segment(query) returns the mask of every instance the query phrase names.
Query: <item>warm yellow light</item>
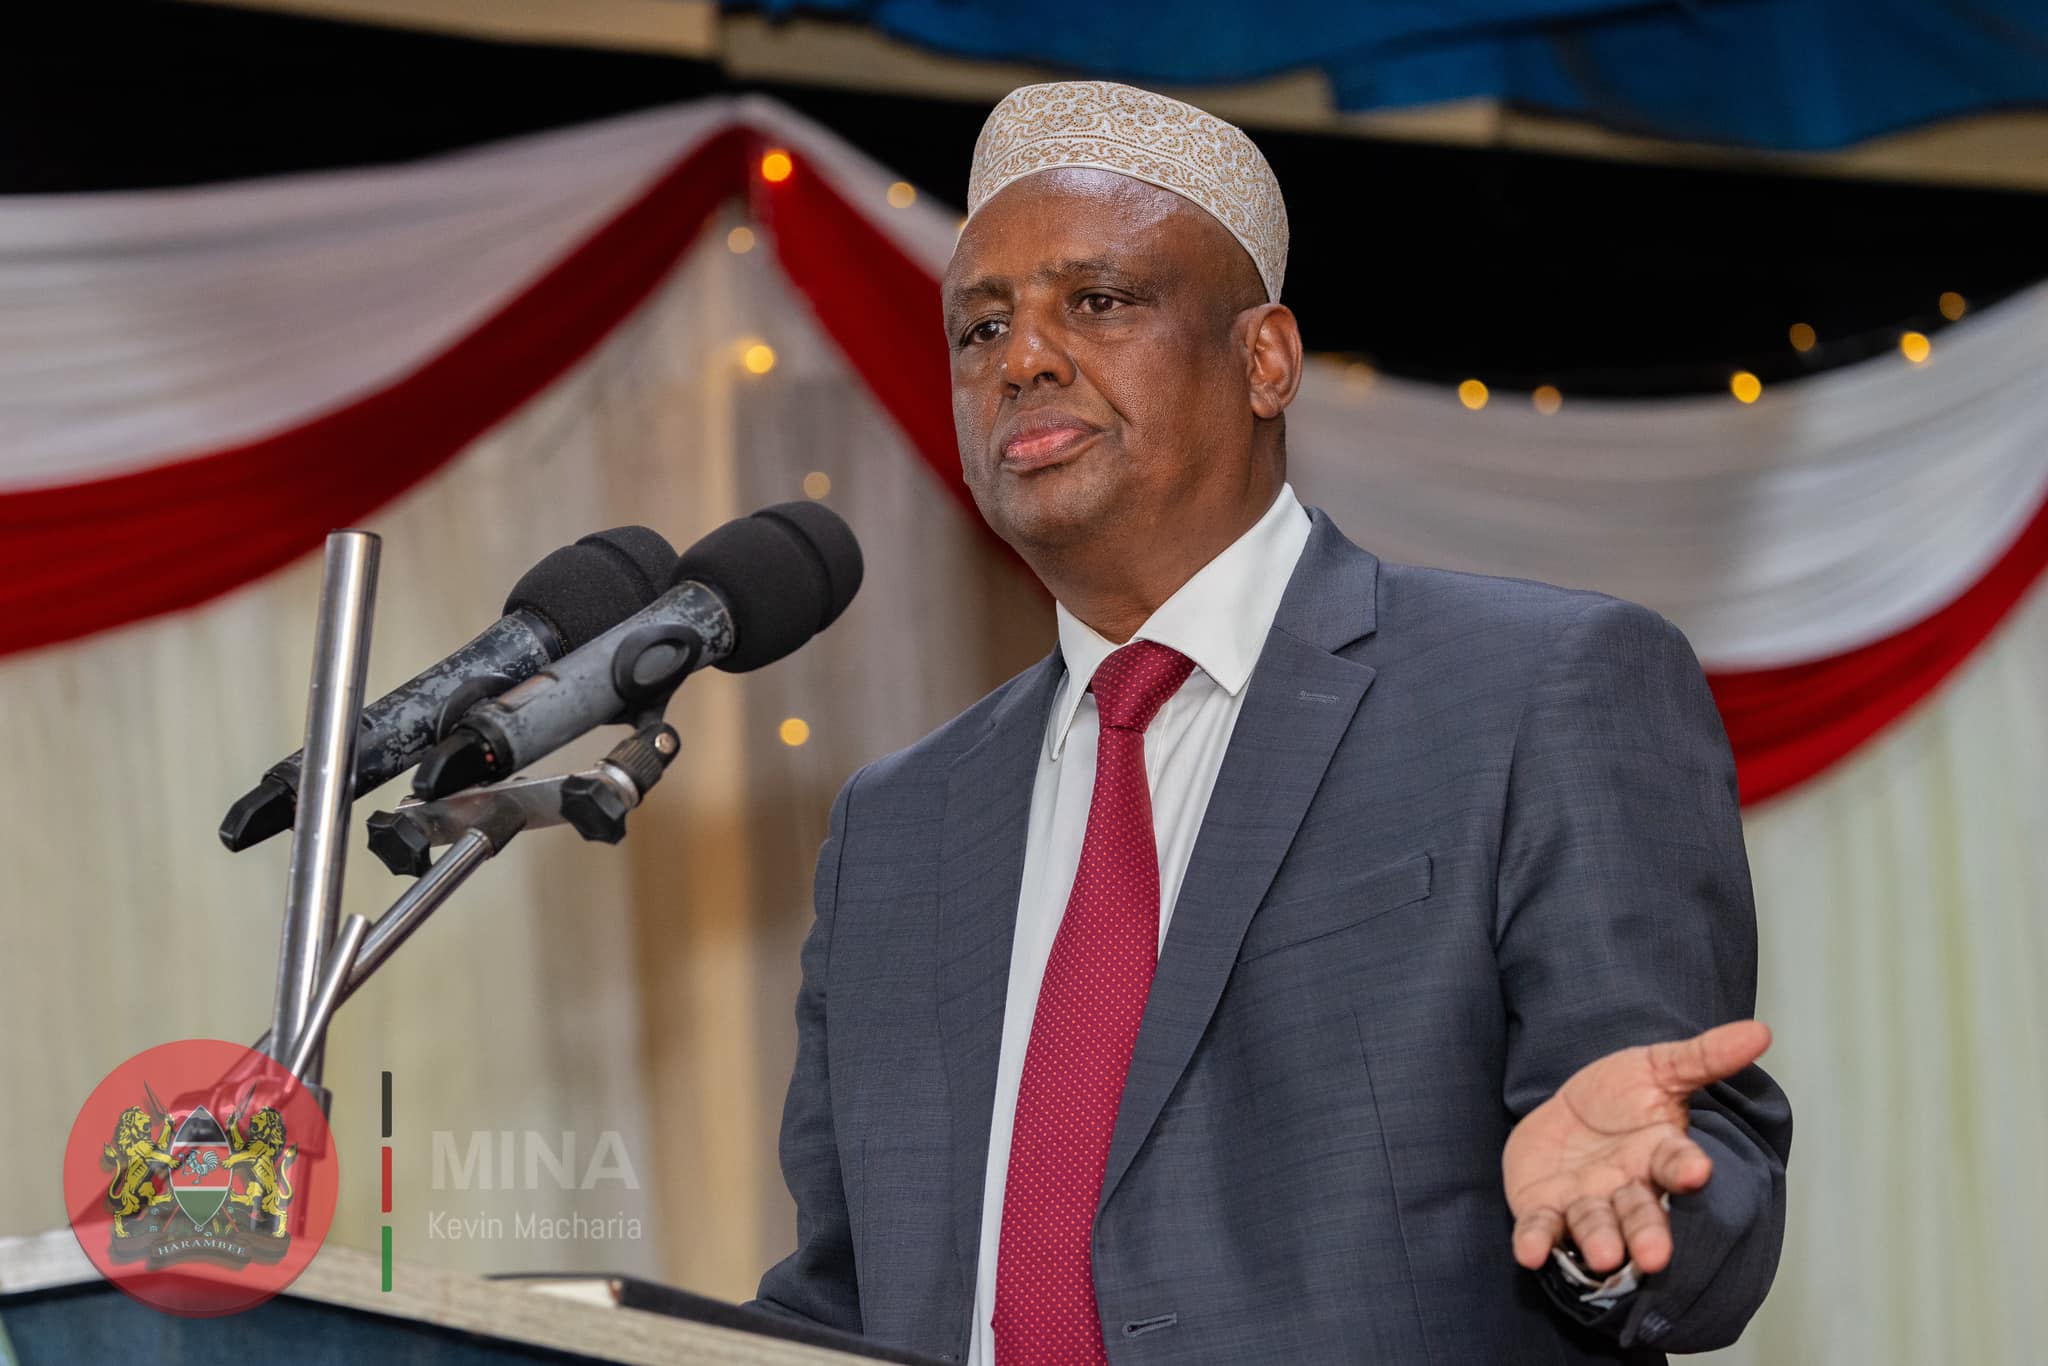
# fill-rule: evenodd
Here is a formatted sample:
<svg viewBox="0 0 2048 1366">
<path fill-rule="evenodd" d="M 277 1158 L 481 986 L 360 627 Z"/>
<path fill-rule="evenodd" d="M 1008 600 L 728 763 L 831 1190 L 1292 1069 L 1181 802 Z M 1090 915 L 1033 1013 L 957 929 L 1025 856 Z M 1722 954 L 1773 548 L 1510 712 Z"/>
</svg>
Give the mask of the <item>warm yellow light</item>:
<svg viewBox="0 0 2048 1366">
<path fill-rule="evenodd" d="M 916 190 L 907 182 L 899 181 L 891 184 L 886 191 L 887 202 L 891 207 L 900 209 L 910 207 L 916 200 Z"/>
<path fill-rule="evenodd" d="M 1559 411 L 1562 405 L 1562 394 L 1556 387 L 1549 385 L 1541 385 L 1531 392 L 1531 401 L 1538 414 L 1552 415 Z"/>
<path fill-rule="evenodd" d="M 805 494 L 812 499 L 822 499 L 828 496 L 831 490 L 832 482 L 829 476 L 823 472 L 814 471 L 806 474 L 802 482 L 802 487 Z"/>
<path fill-rule="evenodd" d="M 732 229 L 727 235 L 726 242 L 729 250 L 735 254 L 744 254 L 752 250 L 756 241 L 754 231 L 744 226 L 739 226 Z"/>
<path fill-rule="evenodd" d="M 1789 330 L 1790 343 L 1796 351 L 1803 353 L 1811 350 L 1817 343 L 1817 335 L 1813 327 L 1803 322 L 1792 324 Z"/>
<path fill-rule="evenodd" d="M 1460 384 L 1457 391 L 1460 402 L 1469 410 L 1477 411 L 1485 407 L 1488 401 L 1488 389 L 1482 382 L 1476 379 L 1467 379 Z"/>
<path fill-rule="evenodd" d="M 1926 361 L 1931 353 L 1931 344 L 1925 335 L 1914 331 L 1909 331 L 1901 335 L 1899 343 L 1902 354 L 1911 362 L 1917 365 Z"/>
<path fill-rule="evenodd" d="M 1946 320 L 1953 322 L 1959 320 L 1967 310 L 1967 303 L 1959 293 L 1952 291 L 1941 293 L 1938 303 L 1940 312 Z"/>
<path fill-rule="evenodd" d="M 791 747 L 797 747 L 805 744 L 810 735 L 810 728 L 804 719 L 791 717 L 782 721 L 778 729 L 778 736 L 784 744 Z"/>
<path fill-rule="evenodd" d="M 756 342 L 746 347 L 742 355 L 742 362 L 748 371 L 757 375 L 765 374 L 772 370 L 776 363 L 776 355 L 772 348 L 764 343 Z"/>
<path fill-rule="evenodd" d="M 785 150 L 774 149 L 764 155 L 760 164 L 762 177 L 773 184 L 788 179 L 793 171 L 793 160 Z"/>
<path fill-rule="evenodd" d="M 1754 403 L 1761 394 L 1762 386 L 1757 376 L 1747 371 L 1738 371 L 1731 377 L 1730 386 L 1731 393 L 1739 401 L 1745 404 Z"/>
</svg>

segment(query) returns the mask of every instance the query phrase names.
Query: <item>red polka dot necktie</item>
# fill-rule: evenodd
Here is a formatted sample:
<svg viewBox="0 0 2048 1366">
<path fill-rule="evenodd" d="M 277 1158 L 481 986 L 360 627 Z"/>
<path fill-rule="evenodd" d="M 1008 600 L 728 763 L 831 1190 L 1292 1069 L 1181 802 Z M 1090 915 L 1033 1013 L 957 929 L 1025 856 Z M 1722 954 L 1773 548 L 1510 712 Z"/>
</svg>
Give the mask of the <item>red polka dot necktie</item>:
<svg viewBox="0 0 2048 1366">
<path fill-rule="evenodd" d="M 1195 667 L 1190 659 L 1163 645 L 1140 640 L 1117 650 L 1099 666 L 1090 688 L 1097 700 L 1100 733 L 1094 789 L 1076 877 L 1045 969 L 1019 1087 L 1000 1231 L 993 1322 L 997 1366 L 1107 1362 L 1092 1274 L 1092 1228 L 1122 1091 L 1157 961 L 1161 889 L 1143 747 L 1144 732 L 1164 702 L 1180 688 Z"/>
</svg>

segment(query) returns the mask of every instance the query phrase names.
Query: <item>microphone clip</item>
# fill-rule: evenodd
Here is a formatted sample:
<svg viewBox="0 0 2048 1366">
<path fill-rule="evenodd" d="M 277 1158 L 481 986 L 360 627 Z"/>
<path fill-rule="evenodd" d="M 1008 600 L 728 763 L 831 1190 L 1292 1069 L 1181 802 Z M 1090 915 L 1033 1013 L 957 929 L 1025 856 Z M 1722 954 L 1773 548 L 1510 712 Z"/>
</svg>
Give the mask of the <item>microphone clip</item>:
<svg viewBox="0 0 2048 1366">
<path fill-rule="evenodd" d="M 432 865 L 431 849 L 453 843 L 473 829 L 489 837 L 496 852 L 521 830 L 567 824 L 587 840 L 615 844 L 624 838 L 626 816 L 641 803 L 680 751 L 680 736 L 656 713 L 652 723 L 642 725 L 594 765 L 578 772 L 542 779 L 514 779 L 429 800 L 406 798 L 394 810 L 376 812 L 366 821 L 370 849 L 393 874 L 419 877 Z"/>
</svg>

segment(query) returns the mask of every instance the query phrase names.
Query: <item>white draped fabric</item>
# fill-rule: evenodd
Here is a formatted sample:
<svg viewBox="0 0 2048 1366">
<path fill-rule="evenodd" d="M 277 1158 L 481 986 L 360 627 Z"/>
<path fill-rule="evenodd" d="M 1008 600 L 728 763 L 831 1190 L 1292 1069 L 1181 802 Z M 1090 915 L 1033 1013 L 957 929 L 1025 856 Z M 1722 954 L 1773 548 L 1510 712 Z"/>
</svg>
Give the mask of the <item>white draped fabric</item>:
<svg viewBox="0 0 2048 1366">
<path fill-rule="evenodd" d="M 490 619 L 504 585 L 547 550 L 597 527 L 644 521 L 682 542 L 823 472 L 869 554 L 867 587 L 841 624 L 789 660 L 741 680 L 714 673 L 688 684 L 672 713 L 690 748 L 618 850 L 582 845 L 560 830 L 523 836 L 342 1012 L 329 1060 L 346 1182 L 337 1238 L 374 1248 L 377 1071 L 396 1074 L 399 1257 L 484 1270 L 615 1266 L 738 1298 L 794 1235 L 773 1161 L 811 856 L 834 788 L 856 765 L 932 727 L 1050 643 L 1050 607 L 969 523 L 824 339 L 765 251 L 731 255 L 719 223 L 656 296 L 583 365 L 369 524 L 386 538 L 370 687 L 386 688 Z M 2038 585 L 1983 650 L 1906 720 L 1818 780 L 1746 813 L 1763 949 L 1761 1012 L 1779 1032 L 1770 1060 L 1797 1114 L 1787 1249 L 1772 1299 L 1731 1362 L 2023 1362 L 2036 1354 L 2033 1290 L 2047 1281 L 2048 1030 L 2039 988 L 2048 978 L 2048 586 Z M 2048 296 L 2035 292 L 1942 333 L 1927 367 L 1886 359 L 1770 391 L 1761 402 L 1576 403 L 1547 418 L 1505 398 L 1469 414 L 1444 392 L 1318 364 L 1289 423 L 1298 491 L 1382 555 L 1595 585 L 1655 604 L 1688 627 L 1709 662 L 1775 662 L 1868 639 L 1954 596 L 2043 496 L 2048 408 L 2031 382 L 2048 350 Z M 310 560 L 202 608 L 0 661 L 0 825 L 7 863 L 0 997 L 16 1170 L 53 1173 L 77 1101 L 119 1059 L 171 1036 L 253 1037 L 267 1020 L 285 842 L 229 857 L 212 835 L 225 803 L 299 738 L 317 565 Z M 99 198 L 0 210 L 0 486 L 20 488 L 128 466 L 154 441 L 164 456 L 293 421 L 408 363 L 396 349 L 334 369 L 353 323 L 293 288 L 135 300 L 115 281 L 138 252 L 175 274 L 180 252 L 213 260 L 199 210 L 172 236 L 61 254 L 120 216 Z M 586 174 L 585 194 L 629 196 L 666 158 L 606 158 L 605 139 L 696 138 L 676 113 L 575 132 L 577 157 L 514 145 L 374 175 L 435 188 L 432 237 L 501 244 L 505 286 L 551 257 L 513 225 L 568 220 L 526 196 L 537 178 Z M 486 1191 L 435 1187 L 434 1133 L 464 1147 L 476 1132 L 622 1138 L 640 1186 Z M 530 1213 L 641 1218 L 643 1229 L 564 1242 L 434 1236 L 431 1222 Z M 366 268 L 340 219 L 327 241 L 393 319 L 441 285 L 403 249 Z M 951 238 L 950 214 L 881 209 L 879 168 L 819 150 L 838 183 L 918 252 Z M 101 316 L 31 347 L 12 310 L 65 274 Z M 63 1218 L 54 1179 L 0 1183 L 0 1233 L 47 1228 Z M 356 840 L 347 908 L 374 913 L 398 890 Z M 775 347 L 774 370 L 749 376 L 737 356 L 756 337 Z M 320 191 L 314 178 L 183 194 Z M 495 157 L 499 199 L 459 189 Z M 363 196 L 363 221 L 402 222 L 394 200 Z M 485 289 L 448 282 L 442 298 L 485 309 Z M 277 251 L 313 220 L 279 210 Z M 415 358 L 436 333 L 422 310 L 408 331 Z M 801 748 L 776 738 L 791 715 L 811 727 Z M 95 368 L 107 395 L 106 425 L 93 428 Z M 145 383 L 151 356 L 186 358 Z M 492 227 L 456 231 L 472 208 Z"/>
<path fill-rule="evenodd" d="M 1383 556 L 1627 594 L 1680 623 L 1709 669 L 1757 669 L 1837 655 L 1913 625 L 1947 604 L 1997 560 L 2048 497 L 2048 409 L 2034 379 L 2048 367 L 2048 287 L 2041 287 L 1941 334 L 1923 366 L 1896 354 L 1769 389 L 1749 407 L 1724 396 L 1628 401 L 1567 399 L 1555 416 L 1539 416 L 1521 395 L 1499 395 L 1482 410 L 1467 413 L 1449 390 L 1320 365 L 1288 417 L 1289 453 L 1341 524 Z"/>
<path fill-rule="evenodd" d="M 664 167 L 730 118 L 722 104 L 694 105 L 411 166 L 318 173 L 195 189 L 8 198 L 0 217 L 0 489 L 72 483 L 249 441 L 307 420 L 411 371 L 443 350 L 605 222 Z"/>
<path fill-rule="evenodd" d="M 955 236 L 951 216 L 929 207 L 894 215 L 884 204 L 890 176 L 837 138 L 771 100 L 718 98 L 513 141 L 406 166 L 324 172 L 193 189 L 8 197 L 0 207 L 0 492 L 99 478 L 261 438 L 324 413 L 409 373 L 453 343 L 627 206 L 653 180 L 713 134 L 740 121 L 779 138 L 879 212 L 881 225 L 907 250 L 942 264 Z"/>
</svg>

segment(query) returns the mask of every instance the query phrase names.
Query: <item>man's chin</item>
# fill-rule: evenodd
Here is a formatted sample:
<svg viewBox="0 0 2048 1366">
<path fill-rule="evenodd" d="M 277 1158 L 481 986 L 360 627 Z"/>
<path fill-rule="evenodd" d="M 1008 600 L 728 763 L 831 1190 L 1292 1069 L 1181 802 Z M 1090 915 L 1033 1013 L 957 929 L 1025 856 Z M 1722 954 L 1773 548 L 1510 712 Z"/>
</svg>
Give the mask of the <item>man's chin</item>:
<svg viewBox="0 0 2048 1366">
<path fill-rule="evenodd" d="M 1113 521 L 1110 491 L 1098 487 L 1074 466 L 1058 466 L 1030 472 L 1023 476 L 1001 476 L 996 505 L 982 504 L 983 515 L 999 536 L 1028 559 L 1034 552 L 1060 552 L 1098 539 Z"/>
</svg>

